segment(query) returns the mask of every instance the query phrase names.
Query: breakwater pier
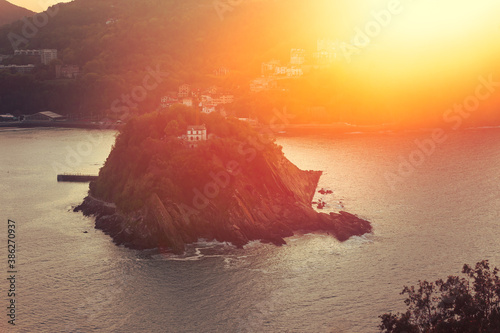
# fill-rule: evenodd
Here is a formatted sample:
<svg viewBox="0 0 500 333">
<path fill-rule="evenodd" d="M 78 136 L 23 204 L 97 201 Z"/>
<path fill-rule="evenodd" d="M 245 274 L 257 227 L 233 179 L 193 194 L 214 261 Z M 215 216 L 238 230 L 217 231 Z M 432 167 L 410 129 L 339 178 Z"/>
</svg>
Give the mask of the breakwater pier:
<svg viewBox="0 0 500 333">
<path fill-rule="evenodd" d="M 57 181 L 60 182 L 90 182 L 97 179 L 99 177 L 97 176 L 92 175 L 74 174 L 61 174 L 57 175 Z"/>
</svg>

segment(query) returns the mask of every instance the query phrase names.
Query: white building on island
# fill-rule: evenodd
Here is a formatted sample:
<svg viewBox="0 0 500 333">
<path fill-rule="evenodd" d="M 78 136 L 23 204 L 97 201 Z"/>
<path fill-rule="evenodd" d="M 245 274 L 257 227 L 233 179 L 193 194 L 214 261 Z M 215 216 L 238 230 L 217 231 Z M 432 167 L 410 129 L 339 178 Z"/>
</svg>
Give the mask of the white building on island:
<svg viewBox="0 0 500 333">
<path fill-rule="evenodd" d="M 206 141 L 207 139 L 207 130 L 205 125 L 189 125 L 187 129 L 187 141 L 191 143 L 191 142 L 202 141 Z"/>
</svg>

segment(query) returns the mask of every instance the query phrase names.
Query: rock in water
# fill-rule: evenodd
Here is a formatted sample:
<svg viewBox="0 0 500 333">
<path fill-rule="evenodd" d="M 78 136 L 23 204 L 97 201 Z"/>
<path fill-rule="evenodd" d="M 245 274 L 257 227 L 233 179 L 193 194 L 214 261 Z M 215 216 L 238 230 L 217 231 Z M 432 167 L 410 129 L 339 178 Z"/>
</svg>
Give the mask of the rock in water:
<svg viewBox="0 0 500 333">
<path fill-rule="evenodd" d="M 236 120 L 226 120 L 216 115 L 202 115 L 206 128 L 214 134 L 212 139 L 198 142 L 194 148 L 189 148 L 180 137 L 182 125 L 195 121 L 188 111 L 150 114 L 139 118 L 127 124 L 118 137 L 115 146 L 95 182 L 91 183 L 90 194 L 76 210 L 96 217 L 96 227 L 113 237 L 115 243 L 138 249 L 155 248 L 168 248 L 175 253 L 182 253 L 186 244 L 196 242 L 199 238 L 229 242 L 240 247 L 255 239 L 279 245 L 285 244 L 284 238 L 292 236 L 295 231 L 326 231 L 343 241 L 354 235 L 361 235 L 372 231 L 370 223 L 346 212 L 326 214 L 316 212 L 311 205 L 321 173 L 317 171 L 302 171 L 285 158 L 280 148 L 270 138 L 255 131 L 245 124 Z M 172 135 L 165 138 L 166 128 Z"/>
</svg>

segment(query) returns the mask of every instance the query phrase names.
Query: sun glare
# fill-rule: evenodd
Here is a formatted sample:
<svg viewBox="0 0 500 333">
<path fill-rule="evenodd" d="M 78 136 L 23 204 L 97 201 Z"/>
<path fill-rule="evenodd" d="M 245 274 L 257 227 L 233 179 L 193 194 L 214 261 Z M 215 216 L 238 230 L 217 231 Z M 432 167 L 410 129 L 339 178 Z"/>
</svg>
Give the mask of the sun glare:
<svg viewBox="0 0 500 333">
<path fill-rule="evenodd" d="M 394 21 L 394 28 L 401 39 L 410 41 L 416 43 L 436 43 L 445 42 L 452 40 L 461 39 L 464 34 L 483 28 L 488 21 L 495 18 L 495 9 L 498 9 L 498 1 L 489 0 L 475 1 L 457 1 L 444 0 L 440 1 L 418 1 L 408 2 L 403 10 L 402 14 Z"/>
<path fill-rule="evenodd" d="M 497 60 L 500 55 L 500 24 L 497 19 L 500 12 L 500 2 L 495 0 L 463 1 L 444 0 L 440 1 L 425 0 L 421 1 L 368 1 L 361 5 L 359 0 L 343 9 L 345 15 L 340 26 L 343 40 L 355 46 L 342 55 L 346 61 L 346 74 L 341 78 L 353 88 L 358 96 L 362 108 L 366 108 L 366 119 L 370 114 L 397 113 L 406 113 L 412 109 L 427 109 L 436 111 L 471 91 L 477 83 L 478 76 L 499 73 L 500 67 Z M 338 11 L 340 7 L 330 5 L 331 11 Z M 332 25 L 338 24 L 332 20 Z"/>
</svg>

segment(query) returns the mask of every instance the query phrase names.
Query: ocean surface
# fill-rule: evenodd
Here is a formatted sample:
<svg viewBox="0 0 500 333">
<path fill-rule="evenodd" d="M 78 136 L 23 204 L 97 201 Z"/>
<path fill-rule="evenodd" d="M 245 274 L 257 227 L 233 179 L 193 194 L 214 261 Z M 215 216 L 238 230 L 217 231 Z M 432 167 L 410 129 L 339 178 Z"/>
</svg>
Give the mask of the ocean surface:
<svg viewBox="0 0 500 333">
<path fill-rule="evenodd" d="M 288 158 L 302 169 L 324 170 L 319 188 L 331 189 L 333 194 L 315 196 L 328 203 L 326 210 L 344 209 L 371 221 L 374 227 L 373 234 L 353 238 L 343 243 L 325 234 L 306 234 L 287 238 L 287 246 L 279 247 L 253 242 L 240 251 L 227 244 L 203 241 L 190 247 L 184 256 L 165 255 L 154 251 L 137 251 L 115 246 L 107 236 L 93 227 L 93 220 L 71 211 L 86 195 L 89 184 L 57 183 L 57 173 L 97 173 L 110 152 L 116 132 L 67 129 L 0 129 L 0 290 L 0 331 L 19 332 L 376 332 L 381 313 L 405 310 L 400 293 L 404 285 L 414 285 L 421 279 L 432 280 L 459 273 L 464 263 L 474 264 L 483 258 L 500 267 L 500 128 L 482 128 L 449 133 L 445 142 L 427 146 L 428 155 L 416 152 L 418 145 L 432 137 L 428 131 L 371 134 L 355 133 L 338 135 L 282 136 L 277 139 Z M 16 221 L 16 327 L 7 324 L 7 219 Z M 410 160 L 418 166 L 409 168 L 405 163 Z"/>
</svg>

